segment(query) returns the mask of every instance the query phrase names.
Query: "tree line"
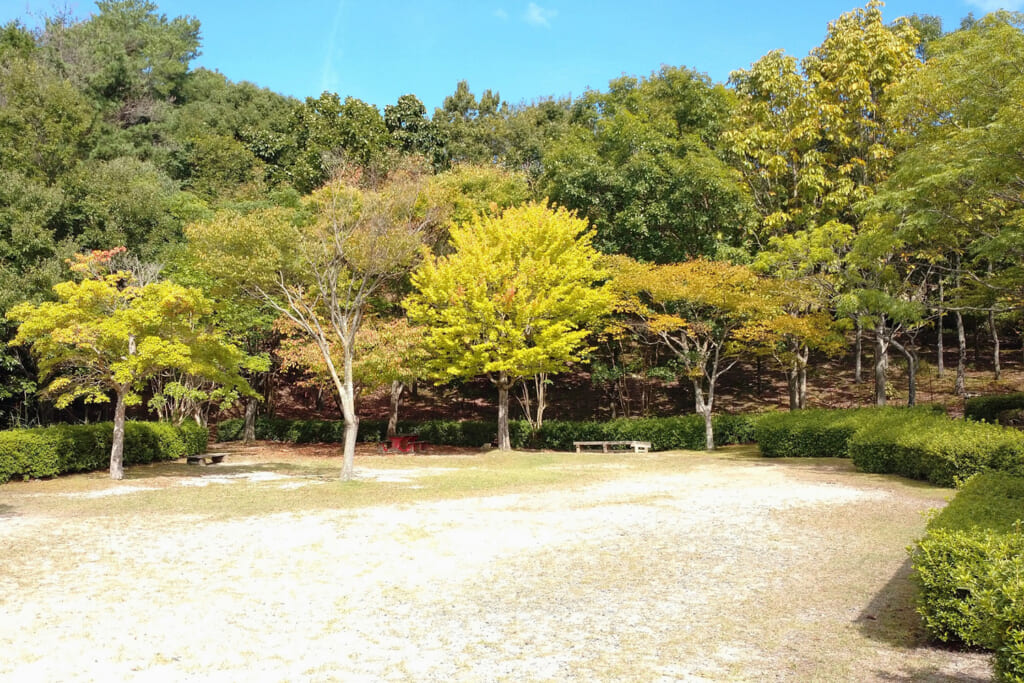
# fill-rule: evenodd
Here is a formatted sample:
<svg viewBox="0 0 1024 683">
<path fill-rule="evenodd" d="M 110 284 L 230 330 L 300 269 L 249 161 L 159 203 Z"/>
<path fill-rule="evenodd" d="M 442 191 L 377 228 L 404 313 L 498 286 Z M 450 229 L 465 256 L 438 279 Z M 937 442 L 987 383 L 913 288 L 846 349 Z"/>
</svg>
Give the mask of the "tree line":
<svg viewBox="0 0 1024 683">
<path fill-rule="evenodd" d="M 579 97 L 510 104 L 488 89 L 477 97 L 463 81 L 431 116 L 411 93 L 381 109 L 331 92 L 299 101 L 189 65 L 200 49 L 198 21 L 164 16 L 149 1 L 107 0 L 87 20 L 58 15 L 32 30 L 15 21 L 0 30 L 0 266 L 4 279 L 0 308 L 8 313 L 0 355 L 0 418 L 13 422 L 51 419 L 53 407 L 32 397 L 56 366 L 14 335 L 35 305 L 60 296 L 52 287 L 72 276 L 87 280 L 75 253 L 101 249 L 107 282 L 122 290 L 168 280 L 210 299 L 210 317 L 235 351 L 334 394 L 354 438 L 359 390 L 390 384 L 394 416 L 404 391 L 417 379 L 449 381 L 488 375 L 499 392 L 504 420 L 513 393 L 535 425 L 543 421 L 544 391 L 554 374 L 585 362 L 625 415 L 637 409 L 623 395 L 630 374 L 690 382 L 697 411 L 707 418 L 709 448 L 717 379 L 741 358 L 765 358 L 785 371 L 792 409 L 807 405 L 807 369 L 815 354 L 836 354 L 854 343 L 859 382 L 862 346 L 870 345 L 876 403 L 886 403 L 889 355 L 906 359 L 912 405 L 924 333 L 949 326 L 957 331 L 957 391 L 964 392 L 967 320 L 984 320 L 993 339 L 997 375 L 1000 337 L 1020 325 L 1024 220 L 1023 14 L 1003 12 L 968 18 L 948 33 L 934 16 L 885 19 L 876 0 L 830 22 L 824 41 L 801 59 L 775 50 L 721 84 L 690 68 L 666 66 L 645 77 L 622 77 Z M 180 363 L 157 367 L 134 389 L 163 417 L 200 418 L 226 394 Z M 258 361 L 245 361 L 246 384 L 230 380 L 234 398 L 265 393 L 268 372 Z"/>
</svg>

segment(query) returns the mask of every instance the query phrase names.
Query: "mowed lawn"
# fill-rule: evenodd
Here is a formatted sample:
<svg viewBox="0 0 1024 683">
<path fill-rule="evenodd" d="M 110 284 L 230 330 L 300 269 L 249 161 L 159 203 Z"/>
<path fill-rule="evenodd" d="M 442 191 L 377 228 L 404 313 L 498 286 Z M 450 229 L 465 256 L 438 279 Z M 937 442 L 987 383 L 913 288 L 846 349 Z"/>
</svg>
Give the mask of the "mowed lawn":
<svg viewBox="0 0 1024 683">
<path fill-rule="evenodd" d="M 750 448 L 648 454 L 469 453 L 407 457 L 357 456 L 357 482 L 339 483 L 340 459 L 333 447 L 231 446 L 226 462 L 204 468 L 177 463 L 130 468 L 123 483 L 96 474 L 0 486 L 0 679 L 18 681 L 125 680 L 276 681 L 336 680 L 489 681 L 602 680 L 989 681 L 988 656 L 929 646 L 915 614 L 906 547 L 923 533 L 927 510 L 943 506 L 952 492 L 893 477 L 858 474 L 842 460 L 766 460 Z"/>
</svg>

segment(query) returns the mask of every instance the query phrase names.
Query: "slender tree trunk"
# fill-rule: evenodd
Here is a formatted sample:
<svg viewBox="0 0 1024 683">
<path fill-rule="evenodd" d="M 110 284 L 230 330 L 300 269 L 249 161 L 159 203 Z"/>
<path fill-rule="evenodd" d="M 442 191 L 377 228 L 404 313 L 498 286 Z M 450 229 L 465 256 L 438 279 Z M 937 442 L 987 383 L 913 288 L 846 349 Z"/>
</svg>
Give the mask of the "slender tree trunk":
<svg viewBox="0 0 1024 683">
<path fill-rule="evenodd" d="M 901 344 L 894 339 L 891 343 L 900 353 L 904 355 L 908 363 L 908 394 L 907 405 L 912 406 L 916 405 L 916 375 L 918 363 L 918 357 L 916 351 L 908 345 L 906 346 Z"/>
<path fill-rule="evenodd" d="M 944 377 L 944 342 L 943 338 L 944 316 L 944 290 L 943 279 L 940 277 L 938 281 L 938 294 L 939 300 L 937 324 L 937 377 Z"/>
<path fill-rule="evenodd" d="M 966 333 L 962 315 L 958 310 L 955 315 L 957 329 L 958 351 L 958 359 L 956 371 L 955 388 L 956 395 L 962 396 L 966 393 L 965 382 L 967 352 L 966 337 Z"/>
<path fill-rule="evenodd" d="M 799 392 L 799 374 L 795 360 L 786 370 L 786 374 L 789 399 L 789 407 L 790 411 L 795 411 L 800 409 Z"/>
<path fill-rule="evenodd" d="M 798 377 L 797 381 L 798 389 L 798 407 L 802 410 L 807 408 L 807 368 L 809 356 L 809 349 L 805 344 L 798 352 Z"/>
<path fill-rule="evenodd" d="M 862 365 L 863 327 L 859 318 L 855 318 L 855 359 L 854 382 L 858 385 L 863 383 L 862 370 Z"/>
<path fill-rule="evenodd" d="M 123 461 L 126 414 L 126 396 L 129 389 L 128 385 L 119 385 L 116 390 L 116 403 L 114 416 L 112 442 L 109 470 L 110 478 L 114 480 L 122 480 L 124 476 Z"/>
<path fill-rule="evenodd" d="M 343 464 L 341 478 L 344 482 L 352 479 L 354 474 L 354 453 L 357 440 L 359 419 L 356 413 L 354 387 L 351 374 L 351 359 L 346 357 L 345 380 L 341 400 L 342 410 L 345 423 L 343 441 Z"/>
<path fill-rule="evenodd" d="M 887 385 L 888 351 L 887 326 L 883 315 L 876 324 L 875 333 L 875 351 L 874 366 L 875 388 L 875 402 L 877 406 L 885 406 L 887 399 L 886 393 Z"/>
<path fill-rule="evenodd" d="M 756 392 L 759 397 L 763 394 L 763 363 L 762 358 L 759 354 L 756 358 L 756 379 L 755 388 Z"/>
<path fill-rule="evenodd" d="M 997 330 L 994 311 L 990 310 L 988 313 L 988 320 L 994 347 L 993 355 L 994 369 L 994 379 L 998 381 L 1001 377 L 1000 346 L 1000 338 Z"/>
<path fill-rule="evenodd" d="M 543 426 L 543 417 L 546 406 L 546 389 L 548 373 L 539 373 L 535 376 L 537 404 L 536 409 L 535 429 L 538 430 Z"/>
<path fill-rule="evenodd" d="M 511 451 L 511 446 L 509 428 L 509 394 L 510 384 L 505 373 L 501 373 L 496 383 L 499 395 L 498 408 L 498 449 L 502 451 Z"/>
<path fill-rule="evenodd" d="M 243 436 L 243 443 L 250 443 L 256 439 L 256 433 L 255 426 L 257 410 L 257 399 L 254 397 L 249 397 L 246 401 L 245 406 Z"/>
<path fill-rule="evenodd" d="M 391 382 L 390 395 L 389 417 L 387 427 L 387 436 L 391 437 L 397 434 L 397 428 L 399 411 L 401 399 L 405 389 L 405 383 L 399 380 L 395 380 Z"/>
<path fill-rule="evenodd" d="M 696 412 L 704 418 L 705 426 L 705 446 L 706 450 L 711 451 L 715 449 L 712 417 L 713 399 L 713 387 L 711 387 L 705 399 L 705 393 L 699 379 L 694 379 L 692 382 L 695 394 L 695 406 Z"/>
<path fill-rule="evenodd" d="M 343 344 L 343 379 L 338 376 L 336 367 L 330 357 L 329 349 L 321 348 L 322 355 L 326 363 L 336 389 L 338 402 L 345 422 L 343 438 L 343 462 L 341 476 L 342 481 L 348 481 L 352 479 L 354 474 L 354 453 L 357 440 L 359 420 L 355 408 L 355 396 L 353 376 L 353 359 L 352 344 Z"/>
<path fill-rule="evenodd" d="M 693 380 L 693 385 L 694 407 L 698 415 L 705 419 L 705 450 L 710 451 L 715 451 L 715 428 L 711 420 L 712 400 L 710 396 L 705 401 L 705 394 L 700 384 L 700 380 Z"/>
</svg>

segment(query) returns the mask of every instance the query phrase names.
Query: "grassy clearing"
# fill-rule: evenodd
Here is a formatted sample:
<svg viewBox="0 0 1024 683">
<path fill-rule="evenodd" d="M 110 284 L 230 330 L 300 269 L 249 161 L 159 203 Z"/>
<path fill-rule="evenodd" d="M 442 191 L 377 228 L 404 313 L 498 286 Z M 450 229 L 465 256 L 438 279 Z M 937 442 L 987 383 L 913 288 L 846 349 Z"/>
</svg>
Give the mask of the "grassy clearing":
<svg viewBox="0 0 1024 683">
<path fill-rule="evenodd" d="M 286 512 L 355 508 L 377 505 L 403 505 L 426 501 L 522 492 L 560 486 L 581 485 L 614 476 L 621 466 L 640 471 L 673 470 L 685 462 L 668 456 L 647 456 L 625 464 L 619 455 L 532 453 L 503 454 L 497 451 L 473 455 L 399 456 L 390 457 L 362 456 L 356 460 L 357 480 L 339 482 L 340 457 L 294 455 L 287 447 L 273 446 L 267 455 L 259 447 L 227 446 L 228 462 L 210 467 L 188 466 L 182 461 L 129 468 L 122 483 L 111 482 L 103 472 L 15 484 L 0 489 L 8 514 L 27 513 L 69 518 L 191 514 L 216 519 Z M 61 506 L 55 508 L 52 497 L 58 497 Z"/>
<path fill-rule="evenodd" d="M 338 482 L 339 460 L 330 449 L 266 446 L 233 451 L 224 465 L 203 468 L 172 464 L 132 468 L 120 485 L 95 475 L 0 486 L 0 549 L 6 561 L 0 580 L 0 649 L 7 653 L 0 678 L 27 679 L 186 677 L 238 678 L 259 658 L 265 680 L 323 679 L 490 680 L 989 680 L 988 657 L 930 647 L 922 640 L 904 548 L 923 532 L 926 510 L 942 506 L 952 492 L 893 477 L 856 473 L 846 460 L 764 460 L 751 448 L 728 448 L 714 454 L 676 452 L 645 455 L 529 453 L 357 458 L 358 481 Z M 222 634 L 214 645 L 188 637 L 197 629 Z M 112 634 L 132 633 L 132 638 L 109 648 Z"/>
</svg>

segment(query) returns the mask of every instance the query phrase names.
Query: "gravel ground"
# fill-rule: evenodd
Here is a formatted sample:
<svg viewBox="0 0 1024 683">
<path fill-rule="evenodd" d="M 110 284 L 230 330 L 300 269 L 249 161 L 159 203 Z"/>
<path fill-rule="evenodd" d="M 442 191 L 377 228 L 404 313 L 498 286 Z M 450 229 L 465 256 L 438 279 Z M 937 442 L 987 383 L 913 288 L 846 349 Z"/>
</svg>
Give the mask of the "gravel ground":
<svg viewBox="0 0 1024 683">
<path fill-rule="evenodd" d="M 988 656 L 926 646 L 919 632 L 907 633 L 910 598 L 905 547 L 924 527 L 923 511 L 936 505 L 935 490 L 831 468 L 693 455 L 701 459 L 684 475 L 625 470 L 614 479 L 580 488 L 366 508 L 266 515 L 213 522 L 188 516 L 58 518 L 41 514 L 0 516 L 0 653 L 0 679 L 16 681 L 140 680 L 255 681 L 495 681 L 599 680 L 990 681 Z M 252 485 L 209 468 L 219 487 Z"/>
</svg>

